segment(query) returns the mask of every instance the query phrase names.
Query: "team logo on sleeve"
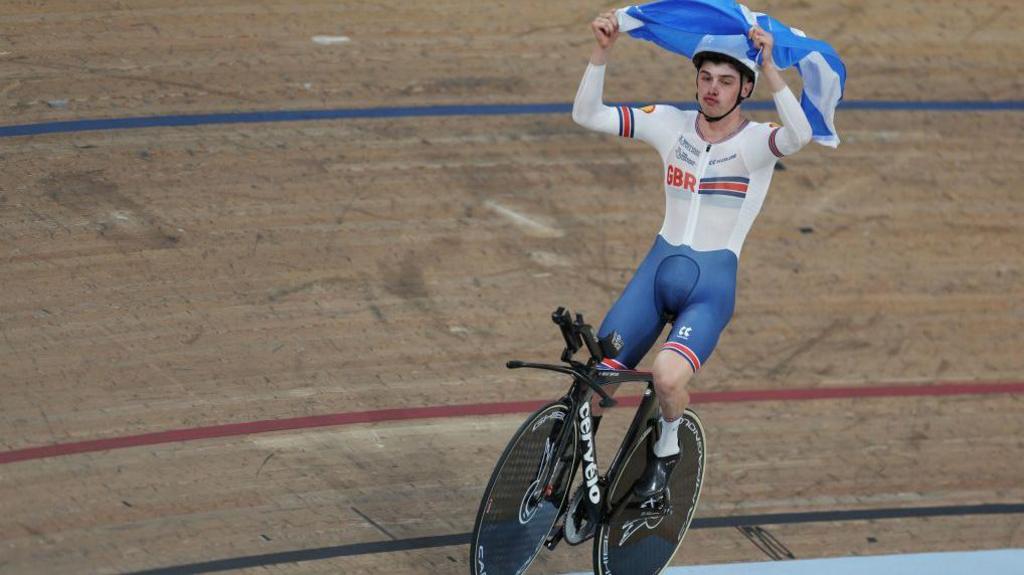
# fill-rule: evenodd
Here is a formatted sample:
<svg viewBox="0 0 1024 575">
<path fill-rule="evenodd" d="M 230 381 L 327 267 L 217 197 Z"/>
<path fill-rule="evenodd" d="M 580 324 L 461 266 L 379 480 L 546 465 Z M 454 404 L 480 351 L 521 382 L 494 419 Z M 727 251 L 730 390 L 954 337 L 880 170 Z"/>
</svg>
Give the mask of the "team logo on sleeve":
<svg viewBox="0 0 1024 575">
<path fill-rule="evenodd" d="M 655 111 L 656 107 L 657 106 L 652 104 L 652 105 L 645 106 L 641 108 L 641 111 L 647 114 L 649 114 Z"/>
</svg>

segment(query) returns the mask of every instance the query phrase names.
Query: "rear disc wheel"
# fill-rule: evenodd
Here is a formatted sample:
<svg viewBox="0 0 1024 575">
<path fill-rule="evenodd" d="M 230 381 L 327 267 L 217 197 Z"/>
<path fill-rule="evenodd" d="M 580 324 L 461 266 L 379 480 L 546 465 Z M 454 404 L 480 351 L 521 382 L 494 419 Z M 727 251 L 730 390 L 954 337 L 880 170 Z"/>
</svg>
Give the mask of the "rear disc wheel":
<svg viewBox="0 0 1024 575">
<path fill-rule="evenodd" d="M 644 471 L 649 451 L 648 442 L 653 442 L 653 428 L 649 427 L 632 446 L 618 476 L 610 486 L 607 499 L 613 507 L 608 522 L 599 525 L 594 544 L 594 566 L 596 575 L 657 575 L 670 562 L 681 544 L 692 520 L 699 498 L 704 474 L 707 451 L 703 428 L 697 414 L 687 409 L 679 429 L 679 438 L 682 455 L 669 477 L 668 490 L 669 513 L 652 513 L 651 507 L 632 496 L 632 486 Z"/>
</svg>

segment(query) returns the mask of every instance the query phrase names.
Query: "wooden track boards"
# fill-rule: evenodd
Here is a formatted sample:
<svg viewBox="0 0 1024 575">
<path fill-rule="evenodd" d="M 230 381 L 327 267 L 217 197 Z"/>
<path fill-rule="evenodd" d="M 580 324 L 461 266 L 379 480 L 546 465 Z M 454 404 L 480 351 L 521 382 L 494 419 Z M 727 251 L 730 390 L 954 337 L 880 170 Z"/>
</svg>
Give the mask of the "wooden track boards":
<svg viewBox="0 0 1024 575">
<path fill-rule="evenodd" d="M 555 359 L 559 338 L 546 316 L 556 305 L 569 305 L 597 323 L 645 252 L 661 219 L 660 162 L 644 145 L 586 133 L 563 115 L 534 115 L 259 124 L 65 134 L 1 140 L 0 217 L 1 439 L 4 450 L 207 425 L 383 408 L 547 398 L 562 390 L 557 379 L 504 371 L 505 359 Z M 1016 160 L 1024 118 L 1019 112 L 972 113 L 840 111 L 840 149 L 810 148 L 785 163 L 744 251 L 736 316 L 696 385 L 699 390 L 771 389 L 947 380 L 1022 379 L 1022 180 Z M 306 2 L 108 2 L 8 2 L 0 19 L 0 97 L 7 125 L 65 119 L 277 109 L 570 101 L 590 47 L 586 23 L 600 7 L 578 2 L 488 6 L 450 2 L 431 6 Z M 521 415 L 365 425 L 160 445 L 0 465 L 0 572 L 120 572 L 279 552 L 467 532 L 489 469 Z M 700 406 L 713 450 L 700 516 L 860 508 L 1021 502 L 1021 398 L 1009 395 Z M 910 4 L 777 2 L 757 7 L 833 42 L 850 68 L 848 99 L 1019 100 L 1020 11 L 1003 2 Z M 764 526 L 799 557 L 1023 546 L 1020 515 Z M 642 43 L 622 40 L 609 73 L 608 100 L 686 100 L 692 75 L 686 64 Z M 466 547 L 442 547 L 274 566 L 288 572 L 465 572 Z M 694 530 L 677 559 L 680 564 L 759 560 L 762 554 L 735 529 Z M 590 549 L 560 550 L 537 561 L 538 574 L 587 568 Z M 312 44 L 314 34 L 345 34 L 352 42 L 331 47 Z"/>
</svg>

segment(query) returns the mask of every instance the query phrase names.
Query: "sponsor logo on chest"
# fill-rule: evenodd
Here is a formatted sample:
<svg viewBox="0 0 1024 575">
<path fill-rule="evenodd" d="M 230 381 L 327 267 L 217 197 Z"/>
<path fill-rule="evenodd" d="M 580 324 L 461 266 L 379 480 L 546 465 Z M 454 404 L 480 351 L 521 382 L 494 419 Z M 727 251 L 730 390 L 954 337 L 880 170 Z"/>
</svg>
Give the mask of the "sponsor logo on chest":
<svg viewBox="0 0 1024 575">
<path fill-rule="evenodd" d="M 697 159 L 700 155 L 700 151 L 698 147 L 689 142 L 685 137 L 680 137 L 677 145 L 675 149 L 675 158 L 692 167 L 696 167 L 697 163 Z"/>
<path fill-rule="evenodd" d="M 724 157 L 711 160 L 708 165 L 712 166 L 729 162 L 737 158 L 739 154 L 734 153 Z"/>
</svg>

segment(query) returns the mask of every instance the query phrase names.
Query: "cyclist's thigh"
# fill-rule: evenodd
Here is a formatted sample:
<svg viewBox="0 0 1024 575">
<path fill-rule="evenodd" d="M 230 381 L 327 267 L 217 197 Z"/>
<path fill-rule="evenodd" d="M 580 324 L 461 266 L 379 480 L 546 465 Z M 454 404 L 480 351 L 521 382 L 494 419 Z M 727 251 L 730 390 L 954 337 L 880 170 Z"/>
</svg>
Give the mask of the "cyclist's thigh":
<svg viewBox="0 0 1024 575">
<path fill-rule="evenodd" d="M 667 341 L 662 345 L 663 349 L 677 353 L 687 361 L 695 373 L 699 370 L 711 355 L 730 317 L 721 312 L 721 306 L 705 302 L 688 305 L 685 310 L 679 315 L 673 325 Z"/>
<path fill-rule="evenodd" d="M 604 337 L 614 331 L 619 333 L 623 341 L 623 348 L 614 360 L 607 363 L 609 367 L 621 369 L 626 368 L 631 369 L 635 367 L 654 343 L 664 324 L 655 301 L 654 290 L 654 281 L 657 269 L 658 259 L 651 254 L 645 259 L 623 292 L 605 317 L 598 332 L 599 337 Z"/>
<path fill-rule="evenodd" d="M 689 255 L 700 269 L 699 278 L 673 324 L 673 328 L 663 348 L 679 354 L 689 363 L 696 373 L 710 356 L 718 342 L 721 333 L 732 317 L 735 300 L 737 260 L 734 254 L 726 250 L 717 250 L 710 252 L 691 251 Z"/>
</svg>

